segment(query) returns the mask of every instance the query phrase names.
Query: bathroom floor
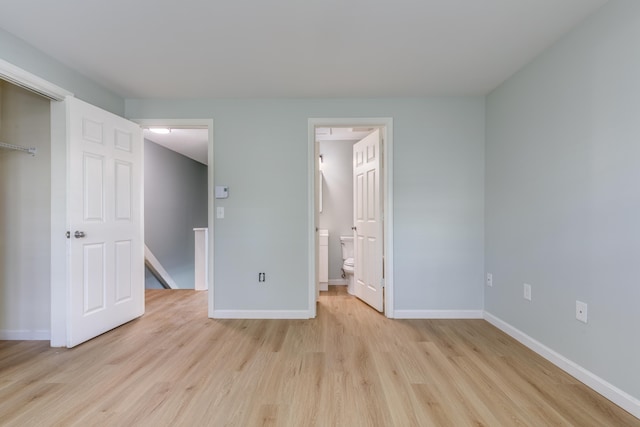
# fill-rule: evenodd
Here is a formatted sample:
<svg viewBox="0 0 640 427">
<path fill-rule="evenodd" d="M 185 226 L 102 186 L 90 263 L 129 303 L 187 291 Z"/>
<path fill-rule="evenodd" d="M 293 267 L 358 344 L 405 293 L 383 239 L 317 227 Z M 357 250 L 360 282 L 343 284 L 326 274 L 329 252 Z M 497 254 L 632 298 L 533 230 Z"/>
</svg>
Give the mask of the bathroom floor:
<svg viewBox="0 0 640 427">
<path fill-rule="evenodd" d="M 321 297 L 324 296 L 330 297 L 335 296 L 339 296 L 357 299 L 355 296 L 350 295 L 347 291 L 347 287 L 345 284 L 344 286 L 338 285 L 329 285 L 328 287 L 328 291 L 321 291 L 320 294 Z"/>
</svg>

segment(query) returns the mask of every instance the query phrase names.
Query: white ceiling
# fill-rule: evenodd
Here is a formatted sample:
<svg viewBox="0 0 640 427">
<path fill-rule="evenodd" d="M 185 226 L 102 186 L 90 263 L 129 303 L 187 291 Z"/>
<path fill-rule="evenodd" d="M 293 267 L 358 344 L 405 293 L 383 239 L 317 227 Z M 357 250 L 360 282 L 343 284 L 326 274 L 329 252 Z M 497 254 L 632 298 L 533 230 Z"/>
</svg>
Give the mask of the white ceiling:
<svg viewBox="0 0 640 427">
<path fill-rule="evenodd" d="M 164 147 L 174 151 L 203 164 L 208 165 L 208 129 L 180 129 L 171 128 L 170 134 L 158 134 L 153 132 L 148 129 L 144 129 L 144 138 Z"/>
<path fill-rule="evenodd" d="M 371 97 L 487 94 L 607 0 L 194 0 L 111 0 L 107 1 L 49 0 L 0 0 L 0 27 L 19 37 L 126 98 Z"/>
</svg>

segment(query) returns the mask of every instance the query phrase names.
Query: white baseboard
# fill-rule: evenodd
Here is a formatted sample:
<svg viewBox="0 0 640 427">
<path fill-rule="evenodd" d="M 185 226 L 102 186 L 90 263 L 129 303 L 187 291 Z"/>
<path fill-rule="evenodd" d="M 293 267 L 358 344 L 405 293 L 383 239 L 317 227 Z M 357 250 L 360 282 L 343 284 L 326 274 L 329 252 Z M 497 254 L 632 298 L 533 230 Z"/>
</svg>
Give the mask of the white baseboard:
<svg viewBox="0 0 640 427">
<path fill-rule="evenodd" d="M 396 309 L 394 312 L 394 318 L 397 319 L 483 319 L 483 310 L 400 310 Z"/>
<path fill-rule="evenodd" d="M 310 317 L 308 310 L 213 310 L 213 319 L 309 319 Z"/>
<path fill-rule="evenodd" d="M 51 336 L 50 331 L 48 330 L 0 330 L 0 340 L 42 340 L 49 341 Z"/>
<path fill-rule="evenodd" d="M 347 286 L 348 284 L 348 283 L 347 279 L 330 279 L 328 283 L 329 285 L 336 286 Z"/>
<path fill-rule="evenodd" d="M 636 417 L 640 419 L 640 400 L 623 391 L 574 362 L 570 360 L 497 317 L 486 311 L 484 311 L 484 319 L 493 325 L 552 363 L 589 387 Z"/>
</svg>

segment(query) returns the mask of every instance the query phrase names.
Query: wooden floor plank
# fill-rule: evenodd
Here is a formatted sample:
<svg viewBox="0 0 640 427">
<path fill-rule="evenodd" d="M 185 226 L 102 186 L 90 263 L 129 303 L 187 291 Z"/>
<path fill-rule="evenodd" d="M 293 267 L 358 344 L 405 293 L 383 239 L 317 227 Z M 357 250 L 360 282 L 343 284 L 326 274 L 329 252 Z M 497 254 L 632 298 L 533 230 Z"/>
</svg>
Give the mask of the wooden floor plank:
<svg viewBox="0 0 640 427">
<path fill-rule="evenodd" d="M 147 290 L 145 316 L 72 349 L 49 348 L 47 342 L 19 341 L 0 341 L 0 426 L 83 426 L 387 426 L 640 426 L 640 421 L 534 353 L 483 320 L 390 320 L 346 293 L 344 287 L 330 287 L 330 292 L 321 293 L 316 320 L 215 320 L 207 318 L 207 292 L 195 291 Z"/>
</svg>

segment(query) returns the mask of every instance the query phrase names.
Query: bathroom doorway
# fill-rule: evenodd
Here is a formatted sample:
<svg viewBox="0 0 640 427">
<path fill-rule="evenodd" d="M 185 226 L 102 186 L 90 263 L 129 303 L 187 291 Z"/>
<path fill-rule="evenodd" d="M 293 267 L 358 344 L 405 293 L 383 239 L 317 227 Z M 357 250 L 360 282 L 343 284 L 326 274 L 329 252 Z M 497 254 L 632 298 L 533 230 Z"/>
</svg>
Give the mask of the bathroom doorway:
<svg viewBox="0 0 640 427">
<path fill-rule="evenodd" d="M 325 290 L 327 285 L 345 285 L 351 293 L 388 317 L 393 317 L 393 305 L 392 212 L 392 149 L 392 119 L 373 118 L 369 119 L 309 119 L 309 151 L 313 157 L 310 162 L 310 191 L 313 196 L 310 221 L 313 231 L 310 265 L 315 267 L 310 283 L 310 307 L 315 315 L 315 304 L 321 288 Z"/>
</svg>

